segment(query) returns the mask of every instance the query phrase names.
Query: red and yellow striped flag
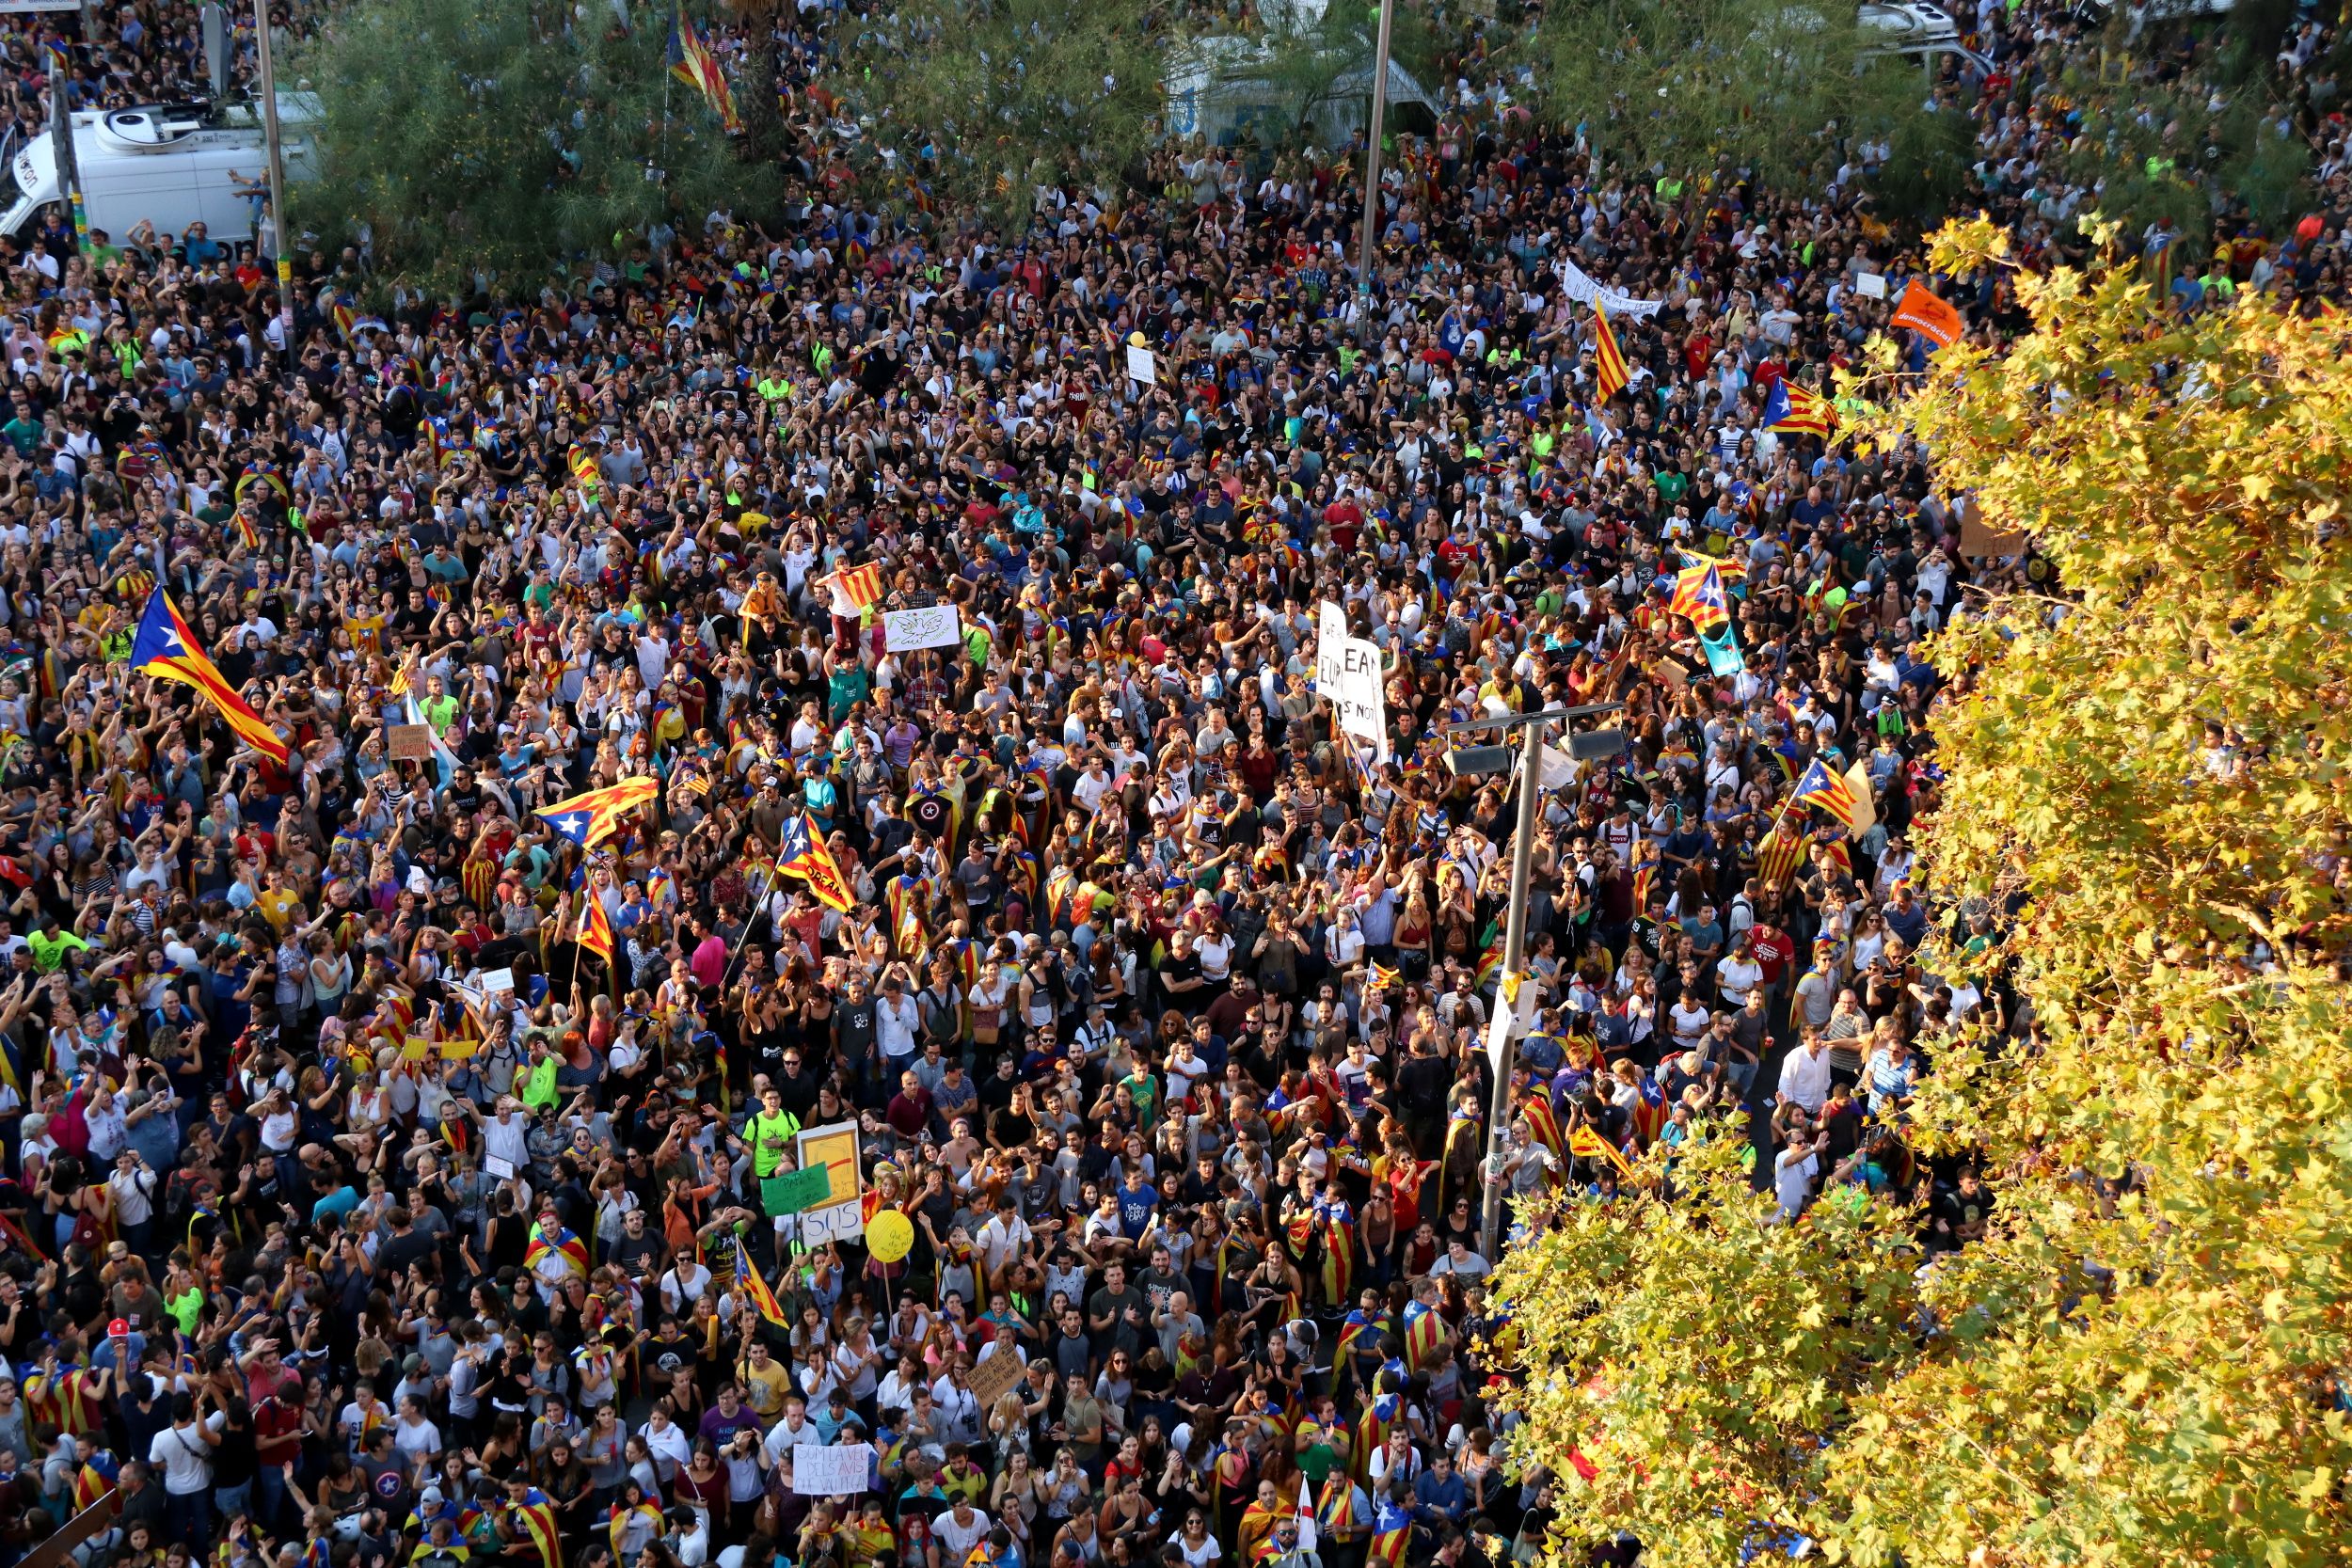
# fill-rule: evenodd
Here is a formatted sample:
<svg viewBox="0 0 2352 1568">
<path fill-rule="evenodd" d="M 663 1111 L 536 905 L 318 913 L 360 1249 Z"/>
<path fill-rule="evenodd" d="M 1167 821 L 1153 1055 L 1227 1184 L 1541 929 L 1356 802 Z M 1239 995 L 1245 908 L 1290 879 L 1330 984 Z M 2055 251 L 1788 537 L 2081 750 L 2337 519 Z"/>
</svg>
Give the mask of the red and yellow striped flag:
<svg viewBox="0 0 2352 1568">
<path fill-rule="evenodd" d="M 855 618 L 882 596 L 882 568 L 873 562 L 856 566 L 840 568 L 830 578 L 834 613 L 844 618 Z"/>
<path fill-rule="evenodd" d="M 1595 350 L 1597 372 L 1598 401 L 1606 403 L 1625 388 L 1629 381 L 1628 366 L 1604 310 L 1596 304 L 1597 336 Z"/>
</svg>

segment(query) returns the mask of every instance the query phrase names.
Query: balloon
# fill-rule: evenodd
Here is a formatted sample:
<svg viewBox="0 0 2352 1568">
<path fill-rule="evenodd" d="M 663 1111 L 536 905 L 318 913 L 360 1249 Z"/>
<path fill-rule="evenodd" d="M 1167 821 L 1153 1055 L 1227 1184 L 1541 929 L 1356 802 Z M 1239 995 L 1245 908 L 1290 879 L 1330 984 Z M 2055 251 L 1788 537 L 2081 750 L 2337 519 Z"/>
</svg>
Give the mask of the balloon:
<svg viewBox="0 0 2352 1568">
<path fill-rule="evenodd" d="M 885 1210 L 876 1214 L 866 1226 L 865 1238 L 869 1255 L 874 1260 L 884 1263 L 894 1263 L 904 1259 L 912 1249 L 914 1237 L 914 1226 L 904 1213 L 891 1210 Z"/>
</svg>

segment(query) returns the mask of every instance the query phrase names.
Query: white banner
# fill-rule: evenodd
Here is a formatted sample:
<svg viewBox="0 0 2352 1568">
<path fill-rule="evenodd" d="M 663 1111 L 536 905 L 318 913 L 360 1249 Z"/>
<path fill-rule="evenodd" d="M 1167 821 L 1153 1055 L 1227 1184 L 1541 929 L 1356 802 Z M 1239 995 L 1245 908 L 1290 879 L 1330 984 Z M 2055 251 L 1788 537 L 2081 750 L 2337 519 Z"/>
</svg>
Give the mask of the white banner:
<svg viewBox="0 0 2352 1568">
<path fill-rule="evenodd" d="M 1146 346 L 1132 344 L 1126 348 L 1127 372 L 1130 379 L 1145 385 L 1155 385 L 1157 380 L 1154 354 Z"/>
<path fill-rule="evenodd" d="M 886 650 L 898 652 L 961 644 L 961 635 L 958 607 L 951 604 L 883 612 Z"/>
<path fill-rule="evenodd" d="M 1642 300 L 1598 283 L 1565 256 L 1555 269 L 1563 289 L 1570 299 L 1589 307 L 1596 303 L 1613 315 L 1630 318 L 1647 318 L 1662 309 L 1662 301 Z"/>
<path fill-rule="evenodd" d="M 871 1446 L 865 1443 L 833 1446 L 796 1444 L 793 1449 L 793 1491 L 798 1496 L 833 1497 L 851 1495 L 866 1491 L 870 1471 Z"/>
</svg>

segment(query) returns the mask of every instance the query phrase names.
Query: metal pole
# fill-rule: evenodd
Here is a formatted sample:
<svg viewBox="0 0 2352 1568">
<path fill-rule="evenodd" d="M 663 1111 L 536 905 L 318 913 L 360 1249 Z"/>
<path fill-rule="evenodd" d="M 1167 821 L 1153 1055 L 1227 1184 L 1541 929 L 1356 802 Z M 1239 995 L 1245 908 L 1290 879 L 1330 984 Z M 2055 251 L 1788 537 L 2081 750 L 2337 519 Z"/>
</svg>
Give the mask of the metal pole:
<svg viewBox="0 0 2352 1568">
<path fill-rule="evenodd" d="M 70 56 L 60 51 L 52 56 L 49 81 L 52 111 L 53 158 L 59 199 L 66 205 L 77 254 L 88 254 L 87 219 L 72 120 L 72 88 Z M 94 45 L 95 40 L 87 6 L 83 12 L 85 43 Z"/>
<path fill-rule="evenodd" d="M 1512 879 L 1507 911 L 1502 975 L 1518 974 L 1525 966 L 1528 889 L 1532 875 L 1532 848 L 1538 824 L 1544 740 L 1549 727 L 1547 721 L 1524 725 L 1518 813 L 1512 859 Z M 1502 1214 L 1504 1184 L 1501 1171 L 1510 1114 L 1510 1081 L 1517 1045 L 1507 1029 L 1490 1100 L 1486 1182 L 1482 1223 L 1482 1257 L 1496 1259 Z M 1499 983 L 1496 1003 L 1499 1008 L 1508 1005 Z"/>
<path fill-rule="evenodd" d="M 284 342 L 281 358 L 284 373 L 291 379 L 295 356 L 294 299 L 287 227 L 279 124 L 274 72 L 269 0 L 254 0 L 259 94 L 262 102 L 265 137 L 270 217 Z"/>
<path fill-rule="evenodd" d="M 1357 275 L 1357 293 L 1359 313 L 1358 326 L 1359 342 L 1371 342 L 1372 277 L 1380 208 L 1379 190 L 1394 0 L 1381 0 L 1377 25 L 1364 189 L 1364 206 L 1359 241 Z"/>
</svg>

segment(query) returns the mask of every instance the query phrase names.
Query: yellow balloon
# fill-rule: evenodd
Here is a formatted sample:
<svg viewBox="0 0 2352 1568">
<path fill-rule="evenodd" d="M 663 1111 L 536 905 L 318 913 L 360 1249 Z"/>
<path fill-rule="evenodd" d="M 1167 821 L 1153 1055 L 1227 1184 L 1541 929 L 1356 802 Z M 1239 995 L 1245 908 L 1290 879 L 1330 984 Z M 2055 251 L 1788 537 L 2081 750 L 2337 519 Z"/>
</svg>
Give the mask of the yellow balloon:
<svg viewBox="0 0 2352 1568">
<path fill-rule="evenodd" d="M 869 1255 L 874 1260 L 884 1263 L 894 1263 L 905 1258 L 912 1249 L 914 1237 L 914 1227 L 905 1214 L 895 1210 L 885 1210 L 879 1212 L 866 1224 L 865 1237 Z"/>
</svg>

